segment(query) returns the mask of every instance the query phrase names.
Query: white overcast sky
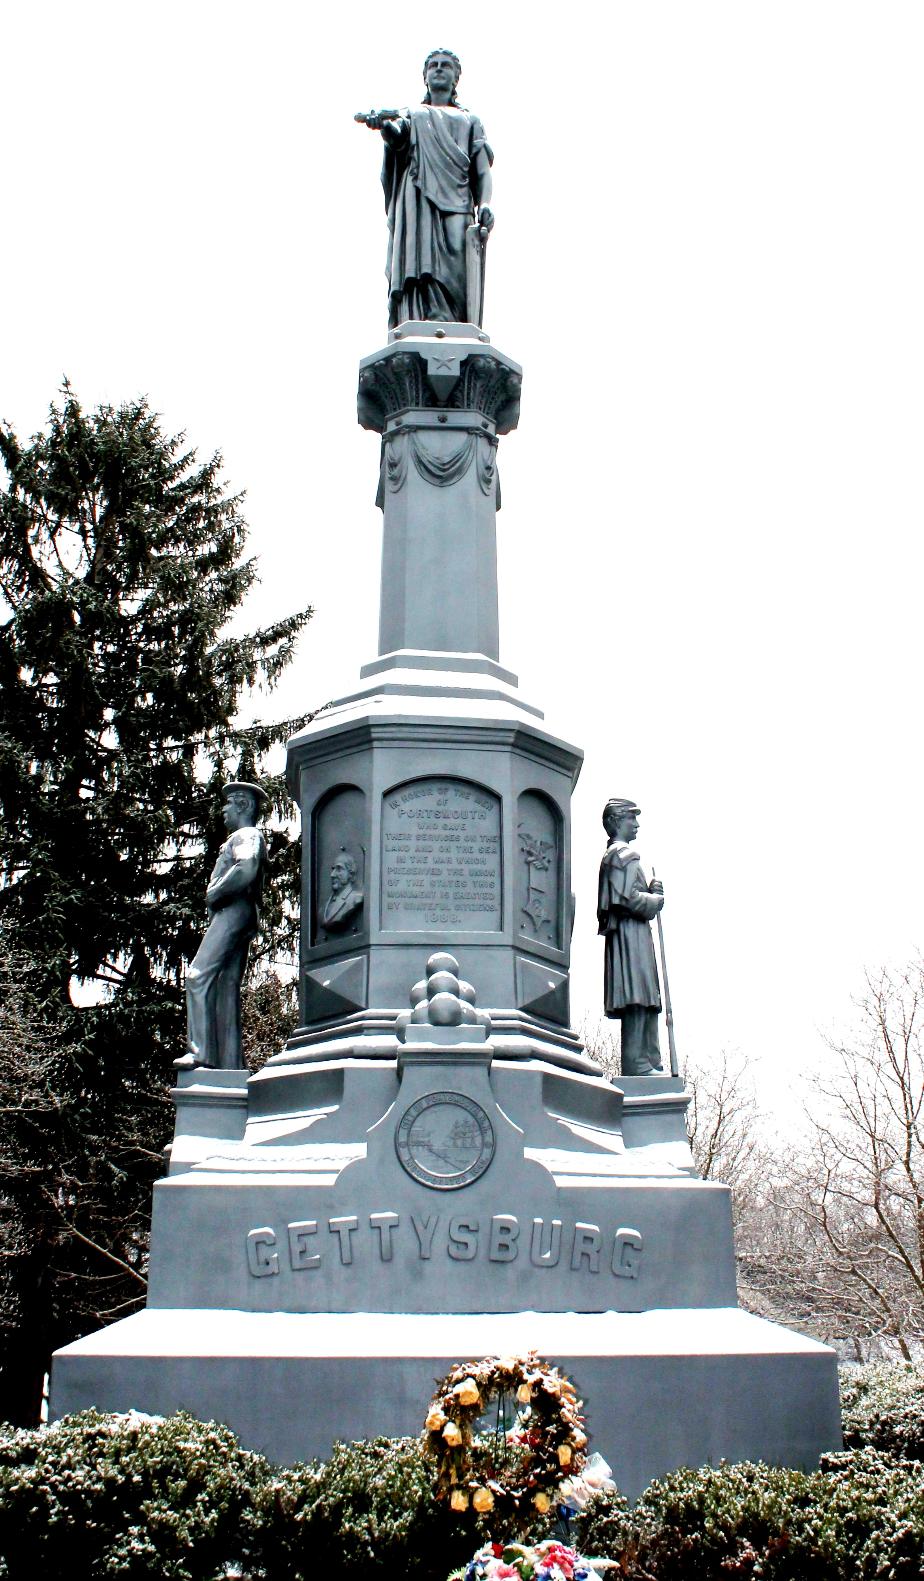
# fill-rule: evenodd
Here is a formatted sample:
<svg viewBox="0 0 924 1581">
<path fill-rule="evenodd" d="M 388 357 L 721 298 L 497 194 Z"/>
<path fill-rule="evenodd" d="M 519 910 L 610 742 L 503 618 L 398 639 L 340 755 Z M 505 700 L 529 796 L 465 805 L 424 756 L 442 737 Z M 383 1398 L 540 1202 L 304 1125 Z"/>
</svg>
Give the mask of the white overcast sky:
<svg viewBox="0 0 924 1581">
<path fill-rule="evenodd" d="M 0 0 L 3 244 L 0 250 L 0 412 L 24 435 L 38 428 L 64 373 L 86 406 L 147 394 L 170 431 L 184 429 L 200 454 L 221 448 L 229 485 L 242 489 L 263 580 L 246 613 L 252 624 L 312 601 L 317 609 L 289 681 L 262 712 L 313 707 L 347 689 L 376 646 L 380 517 L 374 507 L 379 441 L 355 425 L 356 364 L 386 338 L 380 141 L 351 120 L 356 109 L 417 99 L 423 55 L 438 44 L 462 55 L 461 99 L 480 113 L 497 156 L 485 328 L 525 368 L 521 428 L 500 446 L 504 507 L 499 517 L 501 656 L 553 729 L 584 748 L 585 766 L 575 798 L 574 1020 L 599 1011 L 602 969 L 593 911 L 604 799 L 629 794 L 643 806 L 640 849 L 666 881 L 665 928 L 680 1050 L 704 1061 L 722 1047 L 748 1055 L 777 1106 L 821 1051 L 820 1031 L 848 1018 L 865 967 L 905 960 L 922 940 L 921 746 L 922 424 L 924 417 L 924 5 L 896 0 L 723 0 L 470 6 L 341 4 Z"/>
</svg>

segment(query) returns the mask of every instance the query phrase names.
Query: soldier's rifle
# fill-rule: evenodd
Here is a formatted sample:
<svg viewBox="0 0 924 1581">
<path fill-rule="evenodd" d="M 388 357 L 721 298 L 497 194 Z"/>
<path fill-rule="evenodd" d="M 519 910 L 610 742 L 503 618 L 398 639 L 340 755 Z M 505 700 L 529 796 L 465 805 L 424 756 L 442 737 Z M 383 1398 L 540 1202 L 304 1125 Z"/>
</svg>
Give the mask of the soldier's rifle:
<svg viewBox="0 0 924 1581">
<path fill-rule="evenodd" d="M 679 1077 L 679 1065 L 674 1036 L 673 1023 L 673 1015 L 667 970 L 662 919 L 660 909 L 656 916 L 664 991 L 665 1020 L 667 1028 L 671 1074 L 675 1077 Z M 656 876 L 652 867 L 652 879 Z"/>
</svg>

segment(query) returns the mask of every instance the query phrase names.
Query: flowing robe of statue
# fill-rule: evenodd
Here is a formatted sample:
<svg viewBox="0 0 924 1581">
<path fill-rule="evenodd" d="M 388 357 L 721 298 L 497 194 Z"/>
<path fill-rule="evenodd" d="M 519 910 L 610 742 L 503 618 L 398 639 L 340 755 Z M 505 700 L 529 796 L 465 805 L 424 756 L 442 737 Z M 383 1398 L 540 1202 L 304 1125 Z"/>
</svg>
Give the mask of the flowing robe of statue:
<svg viewBox="0 0 924 1581">
<path fill-rule="evenodd" d="M 390 307 L 389 322 L 392 326 L 410 319 L 466 322 L 465 232 L 475 215 L 475 160 L 483 149 L 490 163 L 494 160 L 480 120 L 468 110 L 454 106 L 423 105 L 403 112 L 400 118 L 389 123 L 395 132 L 386 145 L 382 175 L 390 235 L 386 271 L 389 282 Z"/>
<path fill-rule="evenodd" d="M 639 1007 L 660 1012 L 662 1007 L 655 952 L 650 923 L 661 908 L 663 897 L 651 893 L 637 853 L 624 842 L 612 841 L 601 862 L 598 903 L 598 931 L 606 936 L 604 990 L 605 1016 L 618 1018 L 627 1007 Z"/>
</svg>

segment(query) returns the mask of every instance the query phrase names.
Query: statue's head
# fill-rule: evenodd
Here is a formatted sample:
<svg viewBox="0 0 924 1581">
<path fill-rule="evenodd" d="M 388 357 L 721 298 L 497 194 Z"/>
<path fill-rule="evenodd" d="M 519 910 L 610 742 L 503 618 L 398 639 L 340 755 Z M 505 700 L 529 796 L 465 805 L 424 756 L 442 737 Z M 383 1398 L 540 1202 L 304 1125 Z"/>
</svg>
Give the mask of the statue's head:
<svg viewBox="0 0 924 1581">
<path fill-rule="evenodd" d="M 427 104 L 431 103 L 431 86 L 441 88 L 448 87 L 451 80 L 451 89 L 448 102 L 454 105 L 458 103 L 457 88 L 461 73 L 461 63 L 458 57 L 451 51 L 443 49 L 434 49 L 427 55 L 423 68 L 423 75 L 427 90 L 423 102 Z M 435 75 L 431 85 L 431 71 Z"/>
<path fill-rule="evenodd" d="M 610 838 L 618 838 L 631 841 L 638 832 L 638 820 L 641 810 L 633 801 L 622 798 L 612 798 L 607 802 L 603 811 L 602 819 L 604 828 Z"/>
<path fill-rule="evenodd" d="M 224 787 L 223 796 L 224 801 L 223 818 L 226 826 L 231 832 L 244 827 L 255 825 L 267 801 L 266 793 L 261 786 L 248 782 L 230 782 Z"/>
<path fill-rule="evenodd" d="M 356 861 L 342 848 L 337 855 L 332 865 L 330 875 L 333 894 L 338 894 L 344 889 L 351 888 L 356 875 Z"/>
</svg>

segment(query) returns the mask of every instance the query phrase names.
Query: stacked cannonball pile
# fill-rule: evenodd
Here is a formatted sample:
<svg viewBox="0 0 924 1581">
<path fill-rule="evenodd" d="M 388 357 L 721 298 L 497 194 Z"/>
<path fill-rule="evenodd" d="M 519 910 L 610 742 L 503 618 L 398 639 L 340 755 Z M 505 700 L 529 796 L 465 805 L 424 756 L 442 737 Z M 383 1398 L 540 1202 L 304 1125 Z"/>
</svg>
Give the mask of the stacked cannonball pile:
<svg viewBox="0 0 924 1581">
<path fill-rule="evenodd" d="M 459 963 L 450 953 L 438 952 L 431 955 L 426 964 L 427 977 L 414 984 L 410 994 L 411 1009 L 400 1013 L 396 1022 L 397 1036 L 403 1041 L 408 1024 L 421 1024 L 440 1027 L 478 1026 L 490 1036 L 491 1024 L 488 1014 L 476 1008 L 476 996 L 474 986 L 459 977 Z"/>
</svg>

